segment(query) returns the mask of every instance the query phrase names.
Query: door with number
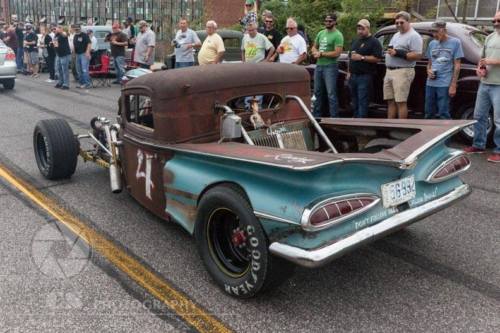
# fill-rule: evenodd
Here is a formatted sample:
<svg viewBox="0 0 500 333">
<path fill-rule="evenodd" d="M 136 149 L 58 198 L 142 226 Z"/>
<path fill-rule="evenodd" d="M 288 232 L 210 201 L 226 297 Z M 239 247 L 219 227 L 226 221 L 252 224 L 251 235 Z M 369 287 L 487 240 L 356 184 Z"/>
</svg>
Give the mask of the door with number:
<svg viewBox="0 0 500 333">
<path fill-rule="evenodd" d="M 167 158 L 168 153 L 164 152 L 159 148 L 155 147 L 154 142 L 154 117 L 151 98 L 148 91 L 128 91 L 122 97 L 122 122 L 123 130 L 121 139 L 123 143 L 120 149 L 121 158 L 123 162 L 122 165 L 126 187 L 132 196 L 144 206 L 160 217 L 166 218 L 165 209 L 166 205 L 163 187 L 163 167 Z"/>
</svg>

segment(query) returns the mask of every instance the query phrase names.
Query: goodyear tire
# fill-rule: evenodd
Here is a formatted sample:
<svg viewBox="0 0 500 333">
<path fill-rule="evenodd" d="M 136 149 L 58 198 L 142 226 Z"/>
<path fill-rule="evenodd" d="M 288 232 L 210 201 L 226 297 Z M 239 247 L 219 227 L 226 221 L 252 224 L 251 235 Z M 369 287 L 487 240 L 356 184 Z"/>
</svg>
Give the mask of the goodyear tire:
<svg viewBox="0 0 500 333">
<path fill-rule="evenodd" d="M 221 185 L 209 190 L 200 201 L 195 229 L 195 237 L 199 253 L 208 271 L 218 286 L 233 297 L 242 298 L 249 298 L 260 292 L 272 289 L 278 286 L 293 274 L 294 265 L 280 258 L 271 255 L 268 250 L 269 244 L 265 233 L 243 192 L 234 186 Z"/>
<path fill-rule="evenodd" d="M 62 179 L 71 177 L 75 171 L 76 167 L 79 148 L 78 142 L 73 133 L 72 129 L 66 121 L 62 119 L 39 120 L 34 130 L 33 139 L 34 149 L 37 165 L 42 175 L 46 178 L 52 180 Z"/>
</svg>

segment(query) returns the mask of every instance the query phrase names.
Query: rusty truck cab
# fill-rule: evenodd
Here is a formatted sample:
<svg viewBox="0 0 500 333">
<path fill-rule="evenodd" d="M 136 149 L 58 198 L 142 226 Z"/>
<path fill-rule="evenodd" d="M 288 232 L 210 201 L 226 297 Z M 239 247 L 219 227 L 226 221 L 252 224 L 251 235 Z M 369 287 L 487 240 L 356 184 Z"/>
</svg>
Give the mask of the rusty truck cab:
<svg viewBox="0 0 500 333">
<path fill-rule="evenodd" d="M 297 103 L 286 99 L 287 95 L 299 96 L 306 104 L 310 105 L 309 74 L 303 67 L 285 64 L 227 64 L 179 69 L 153 73 L 134 79 L 122 90 L 121 105 L 121 129 L 120 138 L 123 143 L 120 150 L 125 185 L 131 194 L 143 205 L 149 208 L 160 217 L 166 218 L 166 209 L 163 168 L 165 164 L 175 153 L 174 147 L 180 144 L 212 143 L 220 140 L 221 113 L 218 106 L 223 105 L 230 106 L 242 119 L 242 123 L 247 123 L 251 113 L 245 111 L 242 102 L 247 96 L 263 96 L 264 99 L 259 112 L 266 122 L 271 124 L 288 121 L 306 121 L 307 117 Z"/>
</svg>

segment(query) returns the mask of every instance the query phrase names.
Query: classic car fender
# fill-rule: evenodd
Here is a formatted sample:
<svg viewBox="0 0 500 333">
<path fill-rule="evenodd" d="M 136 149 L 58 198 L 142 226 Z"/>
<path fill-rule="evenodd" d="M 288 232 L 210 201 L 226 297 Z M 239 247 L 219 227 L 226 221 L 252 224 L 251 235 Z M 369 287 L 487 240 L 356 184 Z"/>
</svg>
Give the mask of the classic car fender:
<svg viewBox="0 0 500 333">
<path fill-rule="evenodd" d="M 364 163 L 358 160 L 335 162 L 335 154 L 307 153 L 296 152 L 296 159 L 314 156 L 322 157 L 330 155 L 333 163 L 325 163 L 309 168 L 292 168 L 264 163 L 259 163 L 249 158 L 232 159 L 225 156 L 208 155 L 190 151 L 176 151 L 173 158 L 166 163 L 164 169 L 164 184 L 166 200 L 166 212 L 189 232 L 193 232 L 199 200 L 207 190 L 221 183 L 229 183 L 237 185 L 245 192 L 256 215 L 261 221 L 270 240 L 278 240 L 305 248 L 314 248 L 351 233 L 357 230 L 374 224 L 396 213 L 395 209 L 386 209 L 380 204 L 351 220 L 320 232 L 308 232 L 301 226 L 304 210 L 313 203 L 326 198 L 363 193 L 368 193 L 381 197 L 381 185 L 406 176 L 415 176 L 418 196 L 408 206 L 415 207 L 444 194 L 463 184 L 459 178 L 455 177 L 439 184 L 431 184 L 426 181 L 432 171 L 449 156 L 453 151 L 441 144 L 435 146 L 419 158 L 419 162 L 410 169 L 401 169 L 393 165 Z M 282 150 L 272 149 L 277 155 L 281 154 Z"/>
</svg>

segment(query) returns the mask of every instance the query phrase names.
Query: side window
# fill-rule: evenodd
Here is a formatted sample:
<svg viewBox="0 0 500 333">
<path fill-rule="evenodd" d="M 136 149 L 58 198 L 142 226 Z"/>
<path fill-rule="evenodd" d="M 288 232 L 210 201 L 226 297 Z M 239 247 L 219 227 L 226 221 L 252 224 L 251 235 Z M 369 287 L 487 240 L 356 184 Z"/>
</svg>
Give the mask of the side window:
<svg viewBox="0 0 500 333">
<path fill-rule="evenodd" d="M 229 39 L 224 39 L 224 44 L 225 48 L 240 48 L 241 44 L 240 40 L 236 38 L 227 38 Z"/>
<path fill-rule="evenodd" d="M 433 40 L 433 37 L 429 35 L 423 34 L 421 34 L 421 36 L 423 40 L 423 58 L 426 59 L 427 59 L 426 53 L 427 55 L 427 49 L 430 42 L 431 41 Z"/>
<path fill-rule="evenodd" d="M 154 125 L 152 107 L 151 98 L 146 95 L 128 95 L 126 102 L 126 117 L 128 122 L 137 124 L 149 128 L 154 129 Z"/>
<path fill-rule="evenodd" d="M 279 110 L 282 104 L 282 98 L 278 95 L 268 93 L 266 94 L 258 95 L 244 96 L 232 99 L 226 104 L 237 113 L 242 112 L 252 112 L 252 103 L 257 101 L 258 110 Z"/>
<path fill-rule="evenodd" d="M 378 37 L 377 38 L 381 44 L 383 48 L 384 51 L 388 49 L 387 48 L 389 45 L 391 39 L 393 35 L 392 33 L 388 34 L 385 34 Z"/>
</svg>

